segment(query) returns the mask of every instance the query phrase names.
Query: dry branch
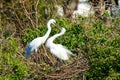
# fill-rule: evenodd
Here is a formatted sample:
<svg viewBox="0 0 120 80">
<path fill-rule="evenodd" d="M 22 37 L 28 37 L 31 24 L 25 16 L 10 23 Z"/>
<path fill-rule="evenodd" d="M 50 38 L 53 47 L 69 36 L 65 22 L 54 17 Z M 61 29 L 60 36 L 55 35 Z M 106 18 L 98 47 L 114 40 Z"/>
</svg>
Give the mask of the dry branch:
<svg viewBox="0 0 120 80">
<path fill-rule="evenodd" d="M 36 26 L 38 26 L 38 16 L 37 18 L 38 13 L 37 9 L 39 2 L 39 0 L 37 0 L 35 7 L 35 12 L 36 16 L 35 14 L 36 22 Z"/>
<path fill-rule="evenodd" d="M 56 63 L 53 62 L 55 62 L 59 63 L 59 61 L 57 61 L 57 59 L 50 54 L 48 50 L 47 52 L 47 48 L 43 45 L 43 47 L 41 48 L 37 54 L 37 56 L 33 56 L 36 55 L 36 54 L 31 55 L 29 59 L 26 59 L 26 64 L 31 67 L 31 70 L 36 69 L 35 71 L 35 76 L 34 73 L 33 74 L 35 78 L 36 73 L 38 75 L 37 78 L 50 79 L 69 79 L 77 77 L 82 78 L 86 77 L 85 76 L 83 73 L 87 70 L 89 69 L 88 62 L 88 60 L 84 57 L 82 53 L 79 53 L 78 56 L 75 56 L 72 61 L 69 62 L 58 67 L 55 67 Z M 40 60 L 38 61 L 37 62 L 39 62 L 39 64 L 37 63 L 36 65 L 36 61 L 37 60 Z M 38 57 L 41 59 L 37 59 Z M 25 60 L 24 57 L 23 60 Z M 35 61 L 34 59 L 35 59 L 36 59 Z M 47 70 L 44 70 L 45 69 Z"/>
<path fill-rule="evenodd" d="M 32 25 L 32 28 L 35 28 L 34 22 L 31 18 L 24 4 L 24 1 L 22 1 L 23 8 L 25 12 L 26 17 L 29 19 Z"/>
</svg>

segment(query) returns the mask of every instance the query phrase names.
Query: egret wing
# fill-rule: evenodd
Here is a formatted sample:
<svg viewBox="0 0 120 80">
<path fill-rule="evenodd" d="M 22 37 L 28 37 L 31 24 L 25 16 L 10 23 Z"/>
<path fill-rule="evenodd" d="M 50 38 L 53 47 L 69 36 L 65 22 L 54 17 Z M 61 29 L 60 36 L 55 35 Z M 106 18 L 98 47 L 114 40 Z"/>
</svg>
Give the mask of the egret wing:
<svg viewBox="0 0 120 80">
<path fill-rule="evenodd" d="M 68 54 L 73 55 L 73 53 L 71 51 L 67 49 L 68 48 L 60 44 L 58 44 L 58 46 L 64 49 Z"/>
<path fill-rule="evenodd" d="M 68 54 L 67 56 L 66 52 L 63 52 L 65 51 L 61 48 L 59 47 L 55 47 L 50 50 L 53 55 L 54 55 L 58 58 L 64 60 L 68 60 Z"/>
</svg>

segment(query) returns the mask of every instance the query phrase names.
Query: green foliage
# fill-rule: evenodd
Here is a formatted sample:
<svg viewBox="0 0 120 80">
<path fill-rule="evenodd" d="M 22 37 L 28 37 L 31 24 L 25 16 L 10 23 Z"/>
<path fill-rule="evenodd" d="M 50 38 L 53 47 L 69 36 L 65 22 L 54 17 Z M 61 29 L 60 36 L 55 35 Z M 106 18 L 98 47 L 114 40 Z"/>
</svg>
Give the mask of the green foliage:
<svg viewBox="0 0 120 80">
<path fill-rule="evenodd" d="M 86 42 L 86 46 L 82 49 L 86 52 L 86 56 L 89 58 L 90 62 L 90 66 L 91 66 L 89 71 L 85 74 L 87 74 L 87 79 L 97 80 L 106 79 L 120 79 L 120 73 L 119 75 L 120 71 L 119 73 L 120 65 L 119 63 L 120 59 L 120 43 L 119 39 L 120 41 L 120 36 L 118 32 L 115 31 L 117 30 L 113 30 L 112 26 L 106 26 L 102 23 L 97 21 L 94 24 L 93 22 L 93 27 L 91 27 L 91 29 L 86 35 L 88 39 L 88 42 Z M 114 74 L 116 75 L 113 75 Z M 111 76 L 112 75 L 114 76 Z"/>
<path fill-rule="evenodd" d="M 14 38 L 10 37 L 7 41 L 5 39 L 2 45 L 1 43 L 2 48 L 1 46 L 0 55 L 0 78 L 2 78 L 2 80 L 5 80 L 3 79 L 8 80 L 6 79 L 11 80 L 15 80 L 24 79 L 25 76 L 27 76 L 27 72 L 28 68 L 22 61 L 23 60 L 19 60 L 21 59 L 17 57 L 17 53 L 19 48 L 18 46 L 20 46 L 18 40 Z"/>
<path fill-rule="evenodd" d="M 113 20 L 113 24 L 112 22 L 110 27 L 104 23 L 94 19 L 90 22 L 90 18 L 81 18 L 78 20 L 82 22 L 79 24 L 75 24 L 71 23 L 69 19 L 61 18 L 60 18 L 56 20 L 57 22 L 57 26 L 52 26 L 52 30 L 50 36 L 60 32 L 60 28 L 63 27 L 67 28 L 66 29 L 66 33 L 62 36 L 58 38 L 53 42 L 60 44 L 61 44 L 65 46 L 69 49 L 74 53 L 77 54 L 81 51 L 78 50 L 80 50 L 84 52 L 87 59 L 89 59 L 90 68 L 87 72 L 86 70 L 86 79 L 89 80 L 108 80 L 112 79 L 116 80 L 120 79 L 120 38 L 119 25 L 117 24 L 120 24 L 119 19 Z M 27 76 L 33 76 L 35 70 L 34 70 L 28 74 L 29 70 L 28 66 L 25 65 L 16 55 L 17 55 L 17 51 L 19 51 L 20 47 L 19 41 L 17 39 L 10 37 L 6 40 L 0 45 L 2 46 L 0 52 L 0 65 L 1 63 L 0 70 L 0 74 L 1 74 L 0 78 L 5 79 L 13 80 L 19 79 L 23 79 Z M 42 24 L 37 28 L 33 29 L 29 29 L 29 28 L 24 29 L 25 34 L 22 34 L 22 44 L 26 46 L 27 44 L 35 38 L 41 36 L 42 36 L 46 33 L 47 29 L 46 25 L 42 25 Z M 89 21 L 90 23 L 88 24 L 84 24 Z M 45 69 L 46 72 L 50 70 Z M 21 48 L 21 53 L 23 53 L 22 49 Z M 116 27 L 114 26 L 112 25 L 116 25 Z M 7 38 L 9 36 L 8 34 Z"/>
<path fill-rule="evenodd" d="M 28 43 L 33 40 L 33 39 L 37 37 L 42 36 L 46 33 L 47 27 L 42 25 L 38 26 L 40 27 L 34 29 L 26 28 L 25 30 L 26 34 L 22 34 L 22 39 L 23 43 Z"/>
<path fill-rule="evenodd" d="M 110 16 L 107 11 L 102 15 L 98 17 L 102 20 L 96 20 L 96 18 L 86 18 L 80 17 L 77 22 L 79 23 L 79 24 L 71 22 L 71 20 L 70 19 L 57 17 L 56 12 L 56 11 L 53 5 L 56 5 L 57 3 L 61 4 L 65 3 L 65 0 L 58 1 L 50 0 L 44 1 L 46 0 L 39 0 L 39 2 L 36 10 L 35 11 L 36 4 L 36 0 L 26 0 L 24 5 L 23 7 L 23 3 L 19 0 L 13 1 L 15 0 L 2 0 L 1 3 L 2 5 L 1 10 L 0 35 L 0 80 L 19 80 L 28 79 L 28 77 L 32 78 L 36 77 L 34 75 L 40 76 L 34 72 L 38 70 L 35 68 L 31 71 L 29 66 L 25 64 L 25 63 L 22 59 L 17 56 L 18 51 L 22 54 L 24 49 L 28 43 L 37 37 L 42 36 L 46 33 L 47 30 L 46 23 L 50 18 L 54 18 L 57 22 L 57 26 L 56 27 L 52 27 L 52 31 L 50 35 L 51 36 L 55 34 L 60 32 L 60 27 L 65 27 L 66 29 L 66 33 L 62 36 L 57 39 L 53 42 L 61 44 L 65 46 L 69 49 L 75 54 L 77 54 L 81 51 L 83 51 L 86 58 L 89 59 L 90 68 L 86 73 L 86 80 L 119 80 L 120 78 L 120 20 L 119 18 L 113 19 L 110 21 Z M 50 72 L 52 69 L 48 65 L 48 68 L 44 68 L 43 72 Z M 37 28 L 37 23 L 36 18 L 38 18 L 38 22 L 39 26 Z M 28 15 L 26 12 L 24 8 L 25 7 L 28 12 Z M 20 34 L 23 30 L 24 34 Z M 109 25 L 105 23 L 106 22 L 110 23 L 109 24 Z M 15 39 L 16 35 L 17 33 L 17 39 L 16 37 Z M 36 12 L 37 11 L 37 14 L 35 14 Z M 32 24 L 33 21 L 33 26 Z M 35 29 L 30 29 L 33 28 Z M 15 37 L 10 37 L 13 36 Z M 22 41 L 21 43 L 19 42 Z"/>
<path fill-rule="evenodd" d="M 78 54 L 79 50 L 81 50 L 85 52 L 84 56 L 85 55 L 89 60 L 90 64 L 90 69 L 86 72 L 86 76 L 87 80 L 91 80 L 112 79 L 120 79 L 120 63 L 119 65 L 120 59 L 120 34 L 117 29 L 119 28 L 114 29 L 112 26 L 108 26 L 98 20 L 91 23 L 93 25 L 85 25 L 83 28 L 81 24 L 70 24 L 70 21 L 66 19 L 60 19 L 56 21 L 59 26 L 55 27 L 56 28 L 52 27 L 52 31 L 50 35 L 51 36 L 55 34 L 60 32 L 60 27 L 65 27 L 66 29 L 66 33 L 62 36 L 58 38 L 53 42 L 58 43 L 59 43 L 66 46 L 69 49 L 76 54 Z M 35 36 L 41 36 L 36 34 L 40 33 L 45 33 L 46 32 L 46 28 L 44 31 L 42 31 L 44 27 L 42 26 L 40 26 L 39 29 L 41 29 L 40 32 L 35 30 L 29 30 L 31 31 L 27 33 L 27 36 L 26 38 L 31 38 L 28 40 L 31 40 L 36 37 L 30 37 L 28 37 L 32 35 Z M 85 21 L 88 19 L 84 19 Z M 22 35 L 25 36 L 26 36 L 26 35 Z M 116 20 L 115 22 L 117 22 Z M 43 35 L 45 34 L 41 34 Z"/>
</svg>

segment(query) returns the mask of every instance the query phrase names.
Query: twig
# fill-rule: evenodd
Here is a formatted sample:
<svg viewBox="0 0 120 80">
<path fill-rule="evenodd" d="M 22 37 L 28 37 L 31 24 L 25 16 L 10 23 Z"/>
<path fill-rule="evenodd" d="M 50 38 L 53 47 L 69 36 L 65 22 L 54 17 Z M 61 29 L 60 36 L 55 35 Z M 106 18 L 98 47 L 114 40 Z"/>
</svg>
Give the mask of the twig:
<svg viewBox="0 0 120 80">
<path fill-rule="evenodd" d="M 21 22 L 18 16 L 15 12 L 14 10 L 13 14 L 15 14 L 16 19 L 18 23 L 19 24 L 21 29 L 23 29 Z"/>
<path fill-rule="evenodd" d="M 35 28 L 34 23 L 29 14 L 24 4 L 24 1 L 22 1 L 23 8 L 25 12 L 26 17 L 29 19 L 32 25 L 32 28 L 34 28 L 34 26 Z"/>
<path fill-rule="evenodd" d="M 37 0 L 36 4 L 35 7 L 36 5 L 35 9 L 35 13 L 36 23 L 36 28 L 38 25 L 38 21 L 37 12 L 38 14 L 37 9 L 37 5 L 38 7 L 39 0 Z"/>
<path fill-rule="evenodd" d="M 43 44 L 42 46 L 45 52 L 46 57 L 50 60 L 50 61 L 54 66 L 55 61 L 51 59 L 49 55 L 48 55 L 46 50 Z"/>
</svg>

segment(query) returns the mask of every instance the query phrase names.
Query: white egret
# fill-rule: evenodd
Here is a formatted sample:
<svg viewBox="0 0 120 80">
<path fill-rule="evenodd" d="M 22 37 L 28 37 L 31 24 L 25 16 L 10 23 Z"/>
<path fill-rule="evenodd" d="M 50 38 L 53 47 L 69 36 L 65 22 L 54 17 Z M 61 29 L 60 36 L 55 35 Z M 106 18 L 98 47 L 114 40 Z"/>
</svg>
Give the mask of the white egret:
<svg viewBox="0 0 120 80">
<path fill-rule="evenodd" d="M 24 56 L 27 58 L 33 51 L 37 52 L 37 49 L 43 44 L 44 44 L 49 35 L 51 31 L 51 27 L 50 26 L 51 24 L 55 25 L 56 21 L 54 19 L 50 19 L 47 24 L 47 26 L 48 30 L 44 36 L 36 38 L 30 42 L 25 52 Z"/>
<path fill-rule="evenodd" d="M 94 11 L 91 4 L 90 4 L 89 0 L 79 0 L 79 2 L 77 6 L 77 10 L 74 10 L 72 18 L 74 19 L 79 17 L 80 15 L 84 17 L 89 17 L 89 16 L 94 14 Z"/>
<path fill-rule="evenodd" d="M 117 5 L 113 5 L 108 9 L 112 16 L 116 17 L 114 18 L 119 18 L 120 16 L 120 0 L 115 0 L 116 4 Z"/>
<path fill-rule="evenodd" d="M 49 38 L 46 42 L 46 47 L 50 49 L 51 54 L 52 54 L 58 58 L 58 59 L 63 60 L 64 60 L 64 61 L 69 59 L 69 55 L 73 55 L 73 53 L 64 46 L 60 44 L 57 44 L 53 43 L 53 40 L 62 35 L 66 32 L 66 29 L 65 28 L 61 28 L 61 32 L 60 33 L 53 36 Z"/>
</svg>

